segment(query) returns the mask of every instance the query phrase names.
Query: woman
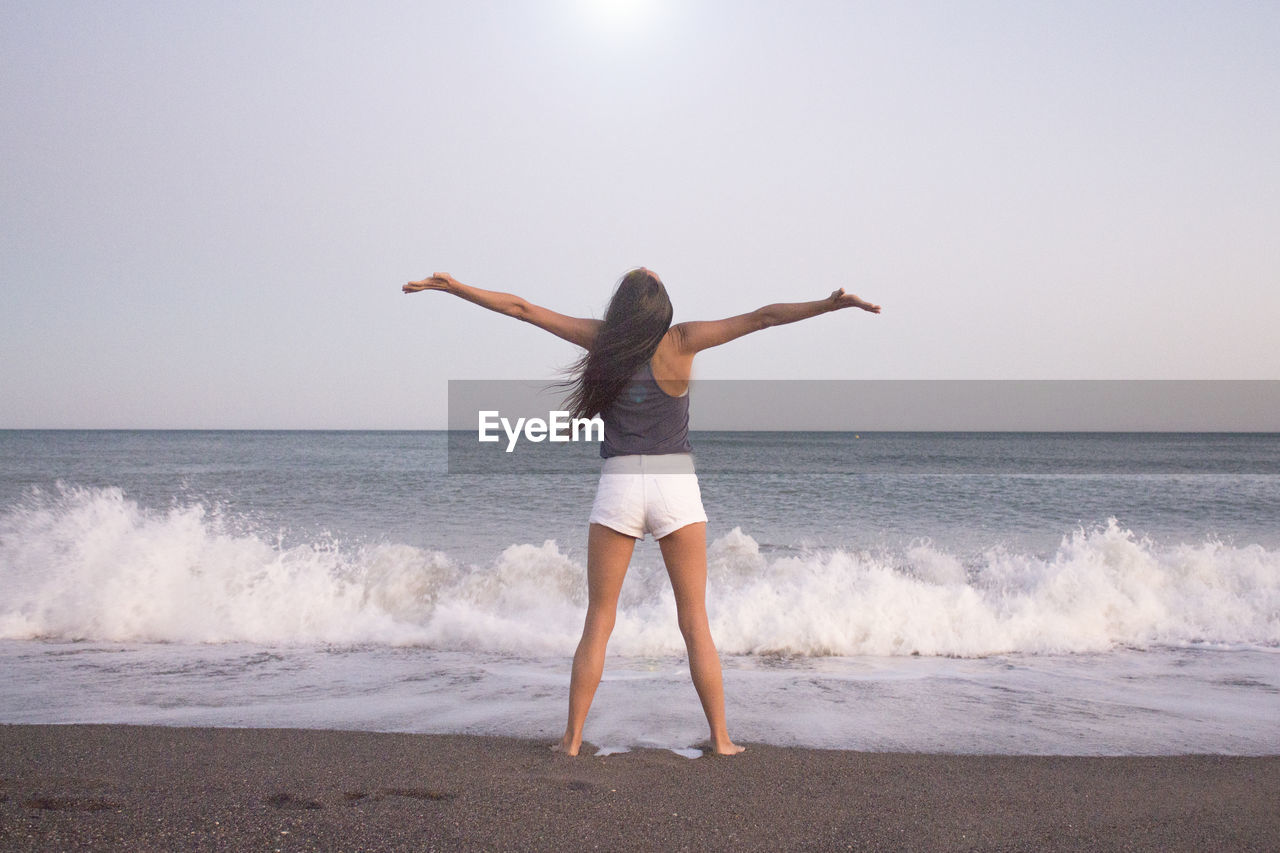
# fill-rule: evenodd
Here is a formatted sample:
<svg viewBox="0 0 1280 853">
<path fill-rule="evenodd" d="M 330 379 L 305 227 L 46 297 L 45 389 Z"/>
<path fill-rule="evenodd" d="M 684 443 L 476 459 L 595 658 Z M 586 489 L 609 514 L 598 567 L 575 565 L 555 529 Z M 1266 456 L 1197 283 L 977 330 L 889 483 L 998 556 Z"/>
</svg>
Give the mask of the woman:
<svg viewBox="0 0 1280 853">
<path fill-rule="evenodd" d="M 600 454 L 606 458 L 589 522 L 587 568 L 588 606 L 583 633 L 573 661 L 567 727 L 555 749 L 574 756 L 580 749 L 585 718 L 601 678 L 607 642 L 614 626 L 619 595 L 636 540 L 651 532 L 659 545 L 676 598 L 679 626 L 687 647 L 691 676 L 710 727 L 710 743 L 716 754 L 731 755 L 744 749 L 731 741 L 726 727 L 721 669 L 706 615 L 706 523 L 688 441 L 688 388 L 695 354 L 759 330 L 852 306 L 877 314 L 880 308 L 840 289 L 820 301 L 768 305 L 753 312 L 715 321 L 671 324 L 672 308 L 661 280 L 651 271 L 640 267 L 627 273 L 618 285 L 602 321 L 561 315 L 511 294 L 471 288 L 443 272 L 403 286 L 404 293 L 441 289 L 481 306 L 530 323 L 586 350 L 576 366 L 568 401 L 574 417 L 601 416 L 606 426 Z"/>
</svg>

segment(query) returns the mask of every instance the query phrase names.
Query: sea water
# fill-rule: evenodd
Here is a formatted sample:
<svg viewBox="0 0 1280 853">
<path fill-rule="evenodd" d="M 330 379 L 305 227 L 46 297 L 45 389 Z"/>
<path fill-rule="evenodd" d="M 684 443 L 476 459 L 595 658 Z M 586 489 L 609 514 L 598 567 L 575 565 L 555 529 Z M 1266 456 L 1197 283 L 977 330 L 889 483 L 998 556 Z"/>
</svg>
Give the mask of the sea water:
<svg viewBox="0 0 1280 853">
<path fill-rule="evenodd" d="M 1280 436 L 1243 434 L 701 433 L 693 435 L 708 523 L 709 616 L 723 658 L 730 730 L 741 741 L 847 749 L 1079 754 L 1278 753 L 1280 738 Z M 579 448 L 581 468 L 500 475 L 451 472 L 443 432 L 294 432 L 0 431 L 0 722 L 282 726 L 559 737 L 565 714 L 569 665 L 585 611 L 586 520 L 594 489 L 592 448 Z M 624 586 L 605 674 L 587 725 L 586 740 L 611 751 L 639 745 L 685 749 L 706 738 L 658 548 L 650 539 L 638 545 Z"/>
</svg>

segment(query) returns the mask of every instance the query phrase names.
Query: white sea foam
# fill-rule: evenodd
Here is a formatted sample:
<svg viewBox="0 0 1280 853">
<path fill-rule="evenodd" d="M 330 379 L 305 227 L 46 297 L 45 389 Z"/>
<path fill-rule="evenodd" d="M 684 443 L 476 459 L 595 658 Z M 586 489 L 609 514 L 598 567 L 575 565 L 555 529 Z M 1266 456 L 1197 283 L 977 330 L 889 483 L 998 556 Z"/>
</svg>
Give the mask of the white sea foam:
<svg viewBox="0 0 1280 853">
<path fill-rule="evenodd" d="M 242 523 L 196 504 L 176 504 L 165 512 L 143 508 L 115 489 L 63 489 L 6 509 L 0 518 L 0 639 L 49 638 L 212 643 L 364 643 L 546 655 L 572 654 L 585 608 L 584 568 L 551 542 L 507 546 L 487 565 L 463 565 L 446 554 L 400 544 L 343 545 L 325 541 L 285 547 L 280 537 L 244 532 Z M 1055 653 L 1188 644 L 1280 646 L 1280 552 L 1215 542 L 1160 544 L 1136 536 L 1113 521 L 1104 527 L 1068 533 L 1053 554 L 1034 555 L 993 550 L 974 561 L 922 544 L 894 554 L 833 550 L 781 557 L 762 554 L 753 538 L 736 528 L 709 546 L 709 607 L 716 643 L 727 654 L 980 656 L 1008 652 Z M 628 578 L 610 651 L 635 656 L 678 654 L 682 649 L 670 586 L 644 576 Z"/>
</svg>

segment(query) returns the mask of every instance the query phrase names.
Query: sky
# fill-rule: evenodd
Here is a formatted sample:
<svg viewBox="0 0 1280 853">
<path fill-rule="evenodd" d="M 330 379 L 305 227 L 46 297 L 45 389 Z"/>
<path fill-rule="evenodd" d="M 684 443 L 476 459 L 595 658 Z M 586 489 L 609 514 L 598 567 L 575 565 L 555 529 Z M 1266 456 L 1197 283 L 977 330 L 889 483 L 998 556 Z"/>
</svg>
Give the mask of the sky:
<svg viewBox="0 0 1280 853">
<path fill-rule="evenodd" d="M 850 310 L 771 330 L 698 355 L 696 379 L 1243 379 L 1280 380 L 1280 2 L 798 2 L 635 0 L 308 3 L 0 2 L 0 428 L 442 428 L 449 380 L 553 378 L 578 355 L 570 344 L 442 293 L 401 294 L 403 282 L 443 270 L 474 286 L 514 292 L 566 314 L 600 317 L 620 274 L 642 264 L 663 276 L 679 321 L 735 315 L 772 302 L 817 299 L 842 286 L 885 307 L 880 317 Z"/>
</svg>

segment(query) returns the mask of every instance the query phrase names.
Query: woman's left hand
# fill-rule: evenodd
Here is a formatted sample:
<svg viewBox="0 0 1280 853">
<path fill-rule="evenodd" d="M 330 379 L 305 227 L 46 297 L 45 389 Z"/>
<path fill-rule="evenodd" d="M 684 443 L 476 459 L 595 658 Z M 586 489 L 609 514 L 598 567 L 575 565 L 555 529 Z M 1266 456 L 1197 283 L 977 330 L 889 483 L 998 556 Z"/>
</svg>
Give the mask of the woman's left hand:
<svg viewBox="0 0 1280 853">
<path fill-rule="evenodd" d="M 451 291 L 454 285 L 459 284 L 449 273 L 435 273 L 431 276 L 418 281 L 409 282 L 402 286 L 402 291 L 407 294 L 427 290 L 436 290 Z"/>
<path fill-rule="evenodd" d="M 842 288 L 833 291 L 830 297 L 836 309 L 855 307 L 871 313 L 879 314 L 882 311 L 880 306 L 867 302 L 854 294 L 848 293 Z"/>
</svg>

